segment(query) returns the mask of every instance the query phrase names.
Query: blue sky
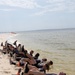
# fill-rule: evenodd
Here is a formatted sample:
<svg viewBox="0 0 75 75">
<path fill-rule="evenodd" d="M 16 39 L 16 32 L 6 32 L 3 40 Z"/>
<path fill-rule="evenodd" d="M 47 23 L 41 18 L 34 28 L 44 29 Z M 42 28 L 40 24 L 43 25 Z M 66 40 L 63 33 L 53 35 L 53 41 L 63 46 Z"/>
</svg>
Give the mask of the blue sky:
<svg viewBox="0 0 75 75">
<path fill-rule="evenodd" d="M 52 29 L 67 28 L 75 28 L 75 0 L 0 0 L 0 32 L 17 31 L 23 31 L 32 30 L 47 29 Z"/>
</svg>

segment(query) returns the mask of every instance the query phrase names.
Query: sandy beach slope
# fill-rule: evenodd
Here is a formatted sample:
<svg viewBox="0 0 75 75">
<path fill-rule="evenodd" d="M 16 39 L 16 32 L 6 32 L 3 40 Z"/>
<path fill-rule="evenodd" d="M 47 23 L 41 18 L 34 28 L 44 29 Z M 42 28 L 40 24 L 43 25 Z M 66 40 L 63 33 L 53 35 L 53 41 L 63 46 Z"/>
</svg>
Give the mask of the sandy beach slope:
<svg viewBox="0 0 75 75">
<path fill-rule="evenodd" d="M 18 68 L 14 67 L 16 66 L 10 65 L 9 60 L 9 58 L 7 54 L 6 55 L 1 53 L 0 51 L 0 75 L 16 75 L 17 71 L 16 69 Z M 4 33 L 0 34 L 0 45 L 2 41 L 4 43 L 6 40 L 15 35 L 16 34 L 7 33 Z M 0 48 L 1 49 L 2 49 L 1 45 Z"/>
</svg>

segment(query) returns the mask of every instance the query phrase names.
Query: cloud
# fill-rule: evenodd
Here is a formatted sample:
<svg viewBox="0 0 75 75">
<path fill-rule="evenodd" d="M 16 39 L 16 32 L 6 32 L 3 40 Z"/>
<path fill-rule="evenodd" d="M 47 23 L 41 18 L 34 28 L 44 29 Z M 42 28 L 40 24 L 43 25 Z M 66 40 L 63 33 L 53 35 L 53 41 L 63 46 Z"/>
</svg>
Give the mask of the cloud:
<svg viewBox="0 0 75 75">
<path fill-rule="evenodd" d="M 66 1 L 64 0 L 46 0 L 47 3 L 56 3 Z"/>
<path fill-rule="evenodd" d="M 0 9 L 0 11 L 14 11 L 16 9 L 10 9 L 6 8 L 4 9 Z"/>
<path fill-rule="evenodd" d="M 75 12 L 75 0 L 46 0 L 46 5 L 42 6 L 41 9 L 43 9 L 33 15 L 41 15 L 51 12 Z"/>
<path fill-rule="evenodd" d="M 59 10 L 60 8 L 60 12 L 62 8 L 63 11 L 75 11 L 75 0 L 47 0 L 47 3 L 51 5 L 51 6 L 47 7 L 50 8 L 52 5 L 52 7 L 56 8 L 56 6 Z"/>
<path fill-rule="evenodd" d="M 4 5 L 8 6 L 17 7 L 23 8 L 32 9 L 36 7 L 39 7 L 39 5 L 36 5 L 38 4 L 34 1 L 36 0 L 0 0 L 0 5 Z"/>
<path fill-rule="evenodd" d="M 1 5 L 4 6 L 8 6 L 11 8 L 7 9 L 8 8 L 3 9 L 1 8 L 0 10 L 6 10 L 4 11 L 9 10 L 7 11 L 13 10 L 13 7 L 16 11 L 17 8 L 30 9 L 31 9 L 35 11 L 34 15 L 41 15 L 52 12 L 63 12 L 61 11 L 66 12 L 75 12 L 75 0 L 40 0 L 42 1 L 38 0 L 0 0 L 0 7 Z"/>
</svg>

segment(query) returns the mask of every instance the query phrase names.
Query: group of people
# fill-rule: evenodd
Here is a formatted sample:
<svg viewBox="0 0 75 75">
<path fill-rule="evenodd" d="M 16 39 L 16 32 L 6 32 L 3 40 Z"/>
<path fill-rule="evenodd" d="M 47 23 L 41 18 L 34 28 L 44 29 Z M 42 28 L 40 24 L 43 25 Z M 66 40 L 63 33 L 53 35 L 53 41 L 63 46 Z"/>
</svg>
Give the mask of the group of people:
<svg viewBox="0 0 75 75">
<path fill-rule="evenodd" d="M 58 75 L 56 74 L 46 74 L 47 69 L 49 72 L 50 66 L 54 65 L 53 64 L 53 61 L 51 60 L 47 60 L 47 58 L 45 58 L 39 59 L 40 54 L 38 53 L 37 52 L 34 56 L 34 52 L 32 49 L 30 52 L 24 48 L 24 44 L 23 46 L 20 44 L 17 45 L 17 40 L 12 44 L 11 44 L 6 41 L 4 45 L 3 44 L 2 42 L 1 45 L 3 48 L 2 53 L 7 54 L 9 54 L 10 59 L 9 60 L 11 65 L 14 65 L 19 67 L 18 71 L 16 75 Z M 59 75 L 66 75 L 66 73 L 60 72 Z"/>
</svg>

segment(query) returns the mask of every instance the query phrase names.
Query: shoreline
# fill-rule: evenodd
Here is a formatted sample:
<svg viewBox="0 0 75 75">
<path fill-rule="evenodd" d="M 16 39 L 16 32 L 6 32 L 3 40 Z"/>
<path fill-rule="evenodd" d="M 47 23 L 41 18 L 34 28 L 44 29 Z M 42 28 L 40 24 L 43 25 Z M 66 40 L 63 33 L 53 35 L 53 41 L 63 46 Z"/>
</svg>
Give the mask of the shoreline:
<svg viewBox="0 0 75 75">
<path fill-rule="evenodd" d="M 50 50 L 50 52 L 47 52 L 47 51 L 41 51 L 41 50 L 38 50 L 37 51 L 35 49 L 33 49 L 33 46 L 32 47 L 33 50 L 35 50 L 35 52 L 40 52 L 40 56 L 42 58 L 42 57 L 45 57 L 51 60 L 53 60 L 54 63 L 54 65 L 53 65 L 53 69 L 50 70 L 48 73 L 57 73 L 58 74 L 59 72 L 61 72 L 61 71 L 66 72 L 69 75 L 72 74 L 73 75 L 74 73 L 73 71 L 74 70 L 74 67 L 73 68 L 74 64 L 71 64 L 74 60 L 73 60 L 74 57 L 70 61 L 69 58 L 70 56 L 75 56 L 75 55 L 73 55 L 74 54 L 74 51 L 70 51 L 70 50 L 69 51 L 68 50 L 65 51 L 65 54 L 63 50 Z M 2 33 L 0 38 L 2 38 L 2 40 L 0 39 L 0 41 L 2 41 L 0 42 L 1 43 L 1 42 L 5 42 L 8 38 L 10 39 L 13 40 L 12 42 L 16 39 L 14 39 L 14 40 L 11 38 L 15 36 L 14 34 L 13 35 L 9 33 Z M 27 50 L 30 51 L 30 49 L 27 49 L 28 47 L 25 45 L 25 47 L 27 47 L 27 48 L 26 48 Z M 10 63 L 8 62 L 10 67 L 11 66 Z M 72 66 L 68 66 L 70 63 Z M 7 59 L 9 61 L 6 57 L 5 60 Z M 70 69 L 67 69 L 67 67 Z M 72 55 L 70 55 L 71 53 Z M 13 71 L 12 69 L 11 70 Z M 15 72 L 15 69 L 14 72 Z M 4 67 L 4 65 L 3 66 Z M 16 71 L 17 72 L 17 70 Z M 1 73 L 3 73 L 1 72 Z M 73 74 L 72 73 L 73 72 Z M 4 37 L 3 36 L 4 36 Z M 3 38 L 2 38 L 3 37 Z M 23 43 L 22 43 L 23 44 Z M 30 45 L 29 45 L 30 46 Z M 36 48 L 37 49 L 37 48 Z M 72 54 L 73 53 L 73 54 Z M 68 59 L 68 60 L 67 60 Z M 5 75 L 6 75 L 6 74 Z"/>
<path fill-rule="evenodd" d="M 10 65 L 9 59 L 8 55 L 9 56 L 8 54 L 2 54 L 0 50 L 0 75 L 16 75 L 16 74 L 18 70 L 15 69 L 19 68 L 14 66 L 15 65 Z M 10 33 L 4 33 L 0 34 L 0 44 L 1 44 L 2 41 L 4 46 L 5 41 L 9 39 L 7 38 L 11 39 L 10 38 L 16 35 L 13 34 L 13 35 Z M 49 73 L 55 73 L 53 72 L 46 72 Z M 0 49 L 2 49 L 1 45 L 0 45 Z M 13 39 L 12 43 L 14 41 Z"/>
</svg>

